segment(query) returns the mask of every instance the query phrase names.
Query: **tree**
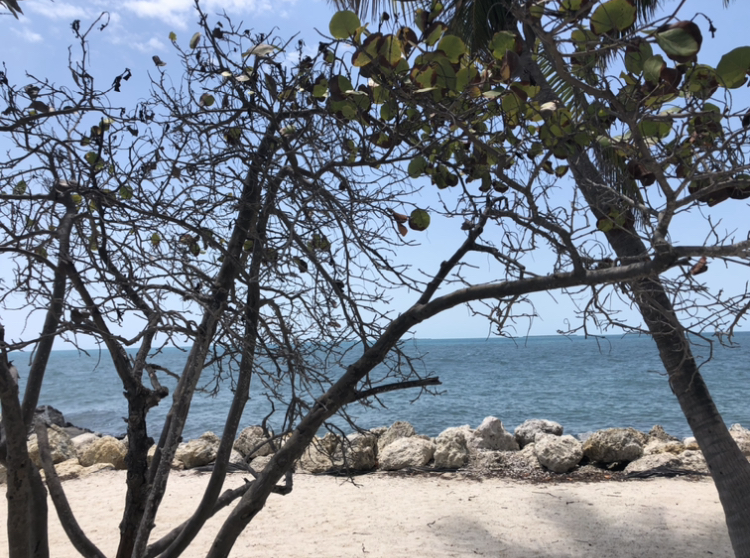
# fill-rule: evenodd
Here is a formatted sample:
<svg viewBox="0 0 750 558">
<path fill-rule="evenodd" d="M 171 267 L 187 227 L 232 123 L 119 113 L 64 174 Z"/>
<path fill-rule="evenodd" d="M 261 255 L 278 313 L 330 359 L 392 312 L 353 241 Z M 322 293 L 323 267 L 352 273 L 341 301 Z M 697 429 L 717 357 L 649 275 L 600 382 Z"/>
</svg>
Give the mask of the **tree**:
<svg viewBox="0 0 750 558">
<path fill-rule="evenodd" d="M 12 145 L 2 167 L 2 252 L 15 267 L 2 303 L 46 312 L 45 330 L 27 339 L 1 341 L 0 387 L 6 443 L 2 454 L 8 470 L 10 556 L 45 556 L 43 529 L 46 524 L 44 488 L 25 446 L 53 340 L 92 336 L 108 349 L 128 401 L 128 484 L 118 556 L 178 556 L 217 509 L 235 503 L 208 556 L 224 556 L 273 491 L 291 491 L 291 469 L 323 425 L 347 405 L 398 389 L 433 386 L 437 379 L 419 377 L 398 344 L 414 325 L 458 304 L 487 300 L 486 314 L 501 328 L 513 318 L 517 303 L 530 293 L 556 289 L 593 289 L 590 318 L 616 285 L 652 281 L 693 257 L 746 258 L 747 243 L 720 242 L 713 246 L 673 246 L 641 257 L 613 260 L 599 239 L 613 230 L 635 234 L 635 212 L 642 209 L 652 219 L 648 198 L 636 202 L 597 182 L 588 190 L 616 198 L 599 220 L 591 222 L 573 187 L 564 199 L 556 198 L 554 177 L 566 171 L 551 164 L 553 154 L 570 146 L 571 132 L 608 135 L 608 129 L 588 116 L 533 104 L 542 87 L 516 83 L 509 71 L 518 38 L 507 32 L 492 40 L 498 61 L 471 60 L 460 39 L 445 34 L 437 8 L 427 15 L 430 32 L 365 33 L 353 12 L 337 13 L 331 23 L 332 39 L 322 44 L 316 58 L 284 66 L 281 55 L 295 46 L 240 31 L 225 18 L 212 23 L 199 9 L 200 29 L 186 44 L 171 36 L 184 68 L 174 83 L 157 57 L 152 95 L 130 111 L 106 101 L 128 82 L 130 71 L 121 72 L 108 90 L 98 90 L 87 70 L 86 33 L 73 26 L 84 49 L 79 63 L 71 68 L 78 91 L 37 81 L 22 88 L 1 83 L 7 108 L 0 119 L 0 130 Z M 232 375 L 235 393 L 209 486 L 192 518 L 159 541 L 147 544 L 189 408 L 201 374 Z M 274 392 L 285 413 L 284 428 L 270 438 L 277 448 L 270 463 L 244 488 L 220 496 L 232 445 L 253 376 Z M 408 257 L 408 239 L 429 225 L 429 213 L 410 197 L 423 174 L 452 197 L 450 213 L 459 217 L 457 248 L 426 280 L 399 264 Z M 187 344 L 191 348 L 150 466 L 147 411 L 167 396 L 149 356 L 162 346 Z M 49 460 L 44 458 L 46 482 L 62 522 L 82 554 L 101 555 L 75 525 Z M 7 353 L 33 344 L 36 348 L 23 401 L 8 369 Z M 388 289 L 399 285 L 413 290 L 417 301 L 393 319 L 382 306 Z M 492 283 L 463 272 L 475 257 L 489 257 L 497 264 Z M 549 142 L 529 141 L 520 125 L 532 110 L 539 118 L 533 135 L 551 134 Z M 529 260 L 541 244 L 549 247 L 555 263 L 542 269 Z M 123 336 L 118 324 L 135 317 L 145 324 L 137 336 Z M 527 155 L 529 174 L 510 172 L 513 150 Z M 693 275 L 676 274 L 673 285 L 683 290 L 696 287 Z M 382 362 L 390 363 L 386 377 L 369 375 Z M 36 427 L 44 457 L 44 426 Z M 339 376 L 329 363 L 347 363 Z M 710 184 L 700 197 L 721 189 Z M 365 78 L 358 85 L 352 66 Z"/>
<path fill-rule="evenodd" d="M 511 150 L 543 162 L 529 170 L 531 177 L 541 169 L 560 174 L 570 171 L 614 257 L 622 262 L 676 251 L 669 239 L 675 217 L 698 204 L 713 206 L 728 199 L 750 198 L 743 147 L 746 122 L 743 108 L 732 107 L 731 98 L 714 105 L 716 92 L 739 88 L 749 65 L 747 46 L 729 51 L 716 68 L 697 62 L 702 40 L 700 27 L 693 21 L 679 20 L 676 13 L 658 22 L 656 33 L 645 33 L 650 20 L 636 26 L 637 15 L 646 16 L 655 4 L 615 0 L 608 2 L 506 3 L 507 13 L 523 25 L 524 37 L 512 25 L 500 29 L 491 21 L 485 31 L 497 31 L 488 47 L 495 59 L 484 75 L 461 63 L 460 57 L 478 48 L 440 35 L 450 28 L 478 30 L 469 14 L 484 2 L 458 3 L 470 12 L 447 13 L 451 26 L 440 22 L 442 4 L 416 11 L 416 22 L 428 43 L 437 43 L 437 54 L 427 53 L 417 60 L 408 77 L 426 89 L 435 88 L 432 101 L 438 101 L 469 85 L 480 96 L 496 99 L 500 106 L 477 115 L 468 111 L 462 113 L 464 136 L 482 156 L 500 160 Z M 705 455 L 720 494 L 736 556 L 750 556 L 750 501 L 747 497 L 750 467 L 730 436 L 698 371 L 687 334 L 697 332 L 681 323 L 678 312 L 685 316 L 692 307 L 683 301 L 684 280 L 671 287 L 666 280 L 649 278 L 624 286 L 629 300 L 636 305 L 657 345 L 671 385 Z M 730 300 L 718 293 L 712 301 L 718 313 L 730 308 L 742 316 L 745 292 Z M 624 61 L 623 84 L 613 84 L 606 61 L 617 57 Z M 504 130 L 487 135 L 488 112 L 503 122 Z M 560 87 L 552 87 L 549 75 L 558 79 L 572 98 L 560 103 Z M 522 183 L 501 175 L 504 186 L 523 192 Z M 691 277 L 705 270 L 705 257 L 691 271 Z M 552 169 L 550 156 L 568 163 Z M 648 194 L 646 187 L 656 183 L 658 194 Z M 370 36 L 359 49 L 368 52 Z M 488 187 L 489 173 L 485 170 L 483 187 Z"/>
</svg>

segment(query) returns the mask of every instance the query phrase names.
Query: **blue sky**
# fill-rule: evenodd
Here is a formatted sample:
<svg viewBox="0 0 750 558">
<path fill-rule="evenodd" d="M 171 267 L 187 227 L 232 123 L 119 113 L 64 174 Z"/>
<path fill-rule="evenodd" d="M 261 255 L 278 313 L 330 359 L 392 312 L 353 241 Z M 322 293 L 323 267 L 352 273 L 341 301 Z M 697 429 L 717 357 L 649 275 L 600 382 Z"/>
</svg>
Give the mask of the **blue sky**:
<svg viewBox="0 0 750 558">
<path fill-rule="evenodd" d="M 148 94 L 149 72 L 156 73 L 151 56 L 157 55 L 169 65 L 173 48 L 168 36 L 173 30 L 183 45 L 197 29 L 197 17 L 191 0 L 94 0 L 80 1 L 20 0 L 24 14 L 17 20 L 6 14 L 0 16 L 0 28 L 4 37 L 0 61 L 5 63 L 9 81 L 23 84 L 26 73 L 61 83 L 71 82 L 67 70 L 68 48 L 75 40 L 69 24 L 76 18 L 84 30 L 104 11 L 108 12 L 109 24 L 104 32 L 92 31 L 91 74 L 108 84 L 127 67 L 134 75 L 123 90 L 121 102 L 127 107 Z M 298 34 L 312 54 L 317 50 L 318 35 L 316 29 L 327 32 L 329 19 L 335 10 L 324 0 L 205 0 L 200 4 L 208 14 L 227 13 L 235 23 L 243 20 L 245 27 L 257 33 L 274 32 L 283 38 Z M 747 25 L 750 5 L 741 0 L 722 10 L 719 0 L 710 2 L 687 1 L 681 13 L 688 19 L 701 10 L 708 13 L 718 31 L 716 39 L 711 39 L 707 21 L 700 17 L 695 20 L 703 30 L 704 42 L 701 58 L 705 63 L 716 64 L 723 53 L 734 47 L 750 43 Z M 435 220 L 427 232 L 409 237 L 422 245 L 404 249 L 403 257 L 425 272 L 434 272 L 450 248 L 457 247 L 463 239 L 459 220 Z M 574 320 L 575 305 L 565 294 L 553 293 L 532 297 L 539 317 L 530 325 L 522 320 L 514 334 L 545 335 L 578 323 Z M 461 308 L 446 313 L 415 329 L 420 338 L 484 337 L 491 331 L 485 318 L 471 316 L 469 309 Z M 715 219 L 724 219 L 723 227 L 744 238 L 748 231 L 746 202 L 727 202 L 705 211 Z M 750 277 L 745 268 L 725 270 L 713 265 L 701 278 L 713 285 L 722 285 L 736 293 Z M 707 231 L 701 220 L 686 214 L 675 231 L 682 243 L 704 243 Z M 473 261 L 477 268 L 473 275 L 480 281 L 492 281 L 490 261 L 478 256 Z M 392 307 L 396 312 L 412 303 L 416 296 L 395 292 Z M 548 258 L 541 252 L 532 264 L 540 272 L 548 272 Z M 436 193 L 429 187 L 423 191 L 423 206 L 436 205 Z M 7 314 L 2 317 L 11 334 L 20 331 L 22 320 L 9 320 Z M 735 92 L 747 107 L 747 94 L 744 88 Z M 637 315 L 624 307 L 624 314 L 638 324 Z M 666 11 L 674 9 L 679 2 L 666 2 Z M 33 321 L 27 326 L 34 329 Z"/>
</svg>

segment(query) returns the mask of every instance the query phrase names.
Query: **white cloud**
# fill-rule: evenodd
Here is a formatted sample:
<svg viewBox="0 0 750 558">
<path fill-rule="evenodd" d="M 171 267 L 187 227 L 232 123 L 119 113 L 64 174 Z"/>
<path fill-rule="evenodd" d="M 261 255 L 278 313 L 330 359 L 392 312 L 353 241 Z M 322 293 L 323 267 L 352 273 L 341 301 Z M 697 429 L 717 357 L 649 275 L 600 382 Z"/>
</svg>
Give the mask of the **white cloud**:
<svg viewBox="0 0 750 558">
<path fill-rule="evenodd" d="M 161 19 L 167 23 L 181 29 L 185 28 L 196 19 L 194 12 L 194 0 L 128 0 L 121 5 L 141 17 Z M 226 12 L 233 15 L 275 13 L 284 17 L 286 11 L 281 9 L 281 5 L 288 6 L 295 4 L 297 0 L 269 0 L 203 0 L 202 9 L 207 13 Z"/>
<path fill-rule="evenodd" d="M 155 37 L 151 37 L 147 42 L 136 43 L 132 44 L 133 48 L 141 52 L 148 54 L 153 54 L 156 52 L 162 52 L 166 51 L 166 44 L 161 40 Z"/>
<path fill-rule="evenodd" d="M 89 18 L 95 13 L 90 10 L 65 2 L 58 1 L 52 2 L 32 2 L 24 3 L 23 7 L 25 12 L 28 6 L 28 11 L 53 19 L 64 19 L 71 20 L 78 19 Z"/>
<path fill-rule="evenodd" d="M 29 28 L 25 27 L 21 29 L 14 28 L 13 32 L 20 37 L 26 42 L 35 43 L 43 42 L 45 40 L 41 34 L 31 31 Z"/>
</svg>

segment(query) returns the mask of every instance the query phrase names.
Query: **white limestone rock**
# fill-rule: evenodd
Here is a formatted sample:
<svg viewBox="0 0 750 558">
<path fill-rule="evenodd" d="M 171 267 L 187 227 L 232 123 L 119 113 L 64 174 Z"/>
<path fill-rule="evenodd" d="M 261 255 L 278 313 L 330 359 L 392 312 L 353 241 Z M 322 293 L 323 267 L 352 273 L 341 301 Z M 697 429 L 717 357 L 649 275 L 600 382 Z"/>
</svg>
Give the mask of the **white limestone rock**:
<svg viewBox="0 0 750 558">
<path fill-rule="evenodd" d="M 471 451 L 480 451 L 484 450 L 495 451 L 516 451 L 520 449 L 518 444 L 514 436 L 505 430 L 502 422 L 495 417 L 487 417 L 481 424 L 472 434 L 468 441 L 468 446 Z"/>
<path fill-rule="evenodd" d="M 415 437 L 404 437 L 396 440 L 384 447 L 379 456 L 379 465 L 382 470 L 398 470 L 409 467 L 421 467 L 426 465 L 433 457 L 435 450 L 435 444 L 431 441 Z"/>
<path fill-rule="evenodd" d="M 374 469 L 377 465 L 377 459 L 376 455 L 378 440 L 374 434 L 370 433 L 356 433 L 348 435 L 343 442 L 339 444 L 334 453 L 334 463 L 338 465 L 342 468 L 358 471 L 369 471 Z"/>
<path fill-rule="evenodd" d="M 60 463 L 77 456 L 75 448 L 69 435 L 60 427 L 53 424 L 47 427 L 47 432 L 52 460 L 54 464 Z M 27 447 L 31 461 L 41 470 L 42 466 L 36 434 L 32 434 L 27 443 Z"/>
<path fill-rule="evenodd" d="M 384 448 L 398 439 L 411 437 L 416 434 L 414 427 L 409 423 L 405 421 L 397 421 L 382 434 L 379 436 L 377 445 L 378 457 Z"/>
<path fill-rule="evenodd" d="M 552 471 L 556 473 L 567 473 L 578 465 L 583 456 L 582 444 L 577 439 L 570 435 L 559 436 L 551 434 L 537 433 L 534 445 L 534 452 L 540 464 Z"/>
<path fill-rule="evenodd" d="M 123 442 L 111 436 L 105 436 L 100 438 L 91 444 L 78 456 L 80 464 L 88 468 L 96 463 L 109 463 L 117 470 L 125 469 L 125 460 L 127 448 Z"/>
<path fill-rule="evenodd" d="M 700 448 L 695 438 L 696 437 L 687 437 L 683 439 L 683 444 L 686 450 L 693 450 L 697 451 L 701 449 Z"/>
<path fill-rule="evenodd" d="M 463 467 L 468 462 L 469 458 L 468 439 L 471 435 L 472 431 L 468 425 L 449 428 L 440 433 L 435 440 L 434 467 L 451 469 Z"/>
<path fill-rule="evenodd" d="M 265 443 L 269 438 L 265 434 L 262 427 L 258 426 L 249 426 L 242 430 L 236 441 L 234 443 L 233 448 L 245 457 L 251 459 L 255 457 L 269 455 L 273 453 L 273 449 L 270 443 Z"/>
<path fill-rule="evenodd" d="M 650 431 L 648 432 L 648 436 L 651 441 L 655 439 L 664 442 L 679 441 L 679 438 L 668 434 L 661 425 L 654 425 Z"/>
<path fill-rule="evenodd" d="M 175 459 L 183 463 L 185 470 L 210 464 L 216 459 L 216 455 L 220 442 L 220 438 L 212 432 L 206 432 L 200 438 L 183 443 L 178 446 L 175 455 Z"/>
<path fill-rule="evenodd" d="M 79 435 L 72 438 L 72 442 L 75 448 L 76 452 L 79 457 L 90 445 L 97 441 L 100 437 L 93 433 L 84 433 Z"/>
<path fill-rule="evenodd" d="M 661 453 L 666 453 L 679 454 L 686 450 L 685 445 L 679 441 L 664 441 L 657 438 L 651 438 L 644 447 L 643 451 L 643 455 L 649 455 Z"/>
<path fill-rule="evenodd" d="M 744 428 L 739 424 L 733 424 L 729 430 L 730 434 L 737 444 L 742 452 L 746 457 L 750 457 L 750 430 Z"/>
<path fill-rule="evenodd" d="M 261 472 L 268 464 L 272 459 L 274 455 L 267 455 L 265 456 L 259 456 L 254 458 L 250 461 L 249 465 L 253 470 L 257 472 Z"/>
<path fill-rule="evenodd" d="M 312 473 L 320 473 L 332 471 L 337 467 L 335 460 L 335 454 L 340 442 L 338 437 L 329 432 L 322 438 L 316 437 L 311 444 L 307 448 L 298 462 L 298 467 L 303 470 Z"/>
<path fill-rule="evenodd" d="M 643 454 L 643 448 L 648 436 L 632 428 L 612 428 L 604 430 L 597 431 L 586 440 L 583 445 L 583 452 L 592 462 L 601 463 L 630 462 L 640 458 Z"/>
<path fill-rule="evenodd" d="M 531 419 L 525 421 L 515 429 L 514 434 L 516 441 L 521 449 L 527 445 L 534 442 L 537 434 L 551 434 L 560 437 L 563 433 L 563 427 L 558 423 L 552 421 L 541 419 Z"/>
<path fill-rule="evenodd" d="M 636 473 L 650 470 L 659 467 L 667 467 L 677 469 L 684 469 L 702 473 L 708 473 L 708 468 L 701 452 L 692 450 L 688 450 L 679 454 L 675 454 L 666 452 L 646 455 L 628 464 L 624 470 L 625 473 Z"/>
</svg>

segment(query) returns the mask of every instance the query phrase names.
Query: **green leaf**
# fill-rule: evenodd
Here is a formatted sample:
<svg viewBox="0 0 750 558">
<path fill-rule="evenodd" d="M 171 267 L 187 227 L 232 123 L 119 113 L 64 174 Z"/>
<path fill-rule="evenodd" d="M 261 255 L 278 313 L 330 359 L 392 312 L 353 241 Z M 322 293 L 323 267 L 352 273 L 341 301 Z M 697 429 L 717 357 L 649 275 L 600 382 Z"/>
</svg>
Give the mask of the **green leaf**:
<svg viewBox="0 0 750 558">
<path fill-rule="evenodd" d="M 190 41 L 189 46 L 191 49 L 195 49 L 198 45 L 201 38 L 201 34 L 200 32 L 196 32 L 192 37 Z"/>
<path fill-rule="evenodd" d="M 204 93 L 200 98 L 200 105 L 205 107 L 209 107 L 213 105 L 215 102 L 215 98 L 211 95 L 207 93 Z"/>
<path fill-rule="evenodd" d="M 429 27 L 425 33 L 425 37 L 424 42 L 429 46 L 434 46 L 442 36 L 448 29 L 446 25 L 440 22 L 435 22 Z"/>
<path fill-rule="evenodd" d="M 459 37 L 452 35 L 445 35 L 438 44 L 438 50 L 443 52 L 450 61 L 452 63 L 458 63 L 461 56 L 465 54 L 467 50 L 465 43 Z"/>
<path fill-rule="evenodd" d="M 174 42 L 178 39 L 177 38 L 176 34 L 172 31 L 173 32 L 170 32 L 168 37 L 170 41 Z"/>
<path fill-rule="evenodd" d="M 508 50 L 514 51 L 516 46 L 516 35 L 509 31 L 501 31 L 496 33 L 495 33 L 489 45 L 490 51 L 491 49 L 494 58 L 498 60 L 502 60 Z"/>
<path fill-rule="evenodd" d="M 409 227 L 413 230 L 418 231 L 422 231 L 426 230 L 429 226 L 430 222 L 430 216 L 427 211 L 420 209 L 416 209 L 411 212 L 409 219 Z"/>
<path fill-rule="evenodd" d="M 750 46 L 739 47 L 722 56 L 716 70 L 720 83 L 725 87 L 729 89 L 737 88 L 745 83 L 747 73 L 750 68 Z"/>
<path fill-rule="evenodd" d="M 402 58 L 401 43 L 395 35 L 386 35 L 383 40 L 378 53 L 386 60 L 387 60 L 392 67 L 396 66 Z"/>
<path fill-rule="evenodd" d="M 329 30 L 332 36 L 337 39 L 346 39 L 352 37 L 356 32 L 359 27 L 361 27 L 361 23 L 357 15 L 353 12 L 349 10 L 337 12 L 332 18 L 329 25 Z"/>
<path fill-rule="evenodd" d="M 644 137 L 662 139 L 668 136 L 671 131 L 671 123 L 663 121 L 644 120 L 637 126 Z"/>
<path fill-rule="evenodd" d="M 411 160 L 408 166 L 408 173 L 411 178 L 417 178 L 423 174 L 427 168 L 428 164 L 427 160 L 422 156 L 417 156 Z"/>
<path fill-rule="evenodd" d="M 84 157 L 87 163 L 93 167 L 96 171 L 103 169 L 105 165 L 104 162 L 98 154 L 98 153 L 93 151 L 87 153 Z"/>
<path fill-rule="evenodd" d="M 150 239 L 153 246 L 157 247 L 161 241 L 161 236 L 157 233 L 153 233 Z"/>
<path fill-rule="evenodd" d="M 644 62 L 643 67 L 644 76 L 647 81 L 653 84 L 658 84 L 661 78 L 661 71 L 666 65 L 662 55 L 657 55 L 649 58 Z"/>
<path fill-rule="evenodd" d="M 692 22 L 686 22 L 691 27 L 675 27 L 655 35 L 658 44 L 662 48 L 669 58 L 678 62 L 686 62 L 694 58 L 700 50 L 702 39 L 698 26 Z"/>
<path fill-rule="evenodd" d="M 27 189 L 27 184 L 24 180 L 20 180 L 14 187 L 13 190 L 13 194 L 19 196 L 20 196 L 25 194 Z"/>
<path fill-rule="evenodd" d="M 133 198 L 133 188 L 127 185 L 123 185 L 119 190 L 119 196 L 124 200 L 129 200 Z"/>
<path fill-rule="evenodd" d="M 643 73 L 645 61 L 653 56 L 653 51 L 649 43 L 645 41 L 641 41 L 634 46 L 628 47 L 624 61 L 627 71 L 635 75 Z"/>
<path fill-rule="evenodd" d="M 632 0 L 610 0 L 600 5 L 591 16 L 591 30 L 598 35 L 609 33 L 614 30 L 623 31 L 629 28 L 635 23 L 636 17 L 636 8 Z"/>
</svg>

